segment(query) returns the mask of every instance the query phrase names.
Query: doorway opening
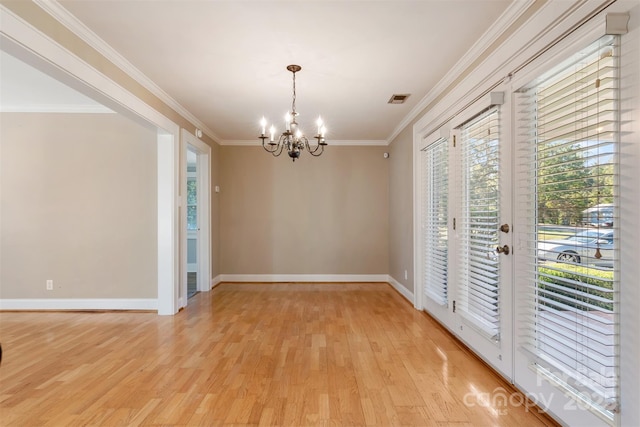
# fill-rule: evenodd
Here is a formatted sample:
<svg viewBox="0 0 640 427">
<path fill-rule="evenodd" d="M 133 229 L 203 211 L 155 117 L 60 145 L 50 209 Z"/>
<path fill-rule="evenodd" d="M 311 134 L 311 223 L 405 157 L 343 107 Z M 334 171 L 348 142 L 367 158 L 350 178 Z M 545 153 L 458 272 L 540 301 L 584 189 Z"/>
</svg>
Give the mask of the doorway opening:
<svg viewBox="0 0 640 427">
<path fill-rule="evenodd" d="M 210 186 L 211 174 L 210 170 L 211 148 L 188 131 L 182 129 L 182 153 L 181 192 L 182 196 L 181 231 L 181 280 L 180 307 L 186 306 L 188 299 L 200 292 L 205 292 L 211 290 L 210 265 L 211 248 L 210 227 Z"/>
</svg>

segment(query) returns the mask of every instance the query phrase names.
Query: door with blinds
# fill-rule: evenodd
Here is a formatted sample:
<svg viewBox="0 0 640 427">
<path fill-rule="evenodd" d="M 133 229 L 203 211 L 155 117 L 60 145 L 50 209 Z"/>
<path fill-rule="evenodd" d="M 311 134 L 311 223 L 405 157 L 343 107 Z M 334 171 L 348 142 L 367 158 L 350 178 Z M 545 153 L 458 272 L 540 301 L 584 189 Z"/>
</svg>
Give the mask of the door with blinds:
<svg viewBox="0 0 640 427">
<path fill-rule="evenodd" d="M 422 307 L 452 330 L 475 351 L 504 375 L 510 379 L 512 354 L 511 337 L 511 311 L 509 283 L 511 279 L 509 219 L 510 213 L 510 181 L 509 149 L 503 136 L 506 131 L 501 119 L 502 97 L 496 92 L 488 98 L 501 102 L 489 102 L 487 106 L 466 111 L 466 117 L 453 124 L 457 127 L 445 137 L 427 139 L 421 151 L 421 253 Z"/>
<path fill-rule="evenodd" d="M 455 295 L 453 311 L 456 315 L 455 320 L 460 337 L 476 350 L 484 359 L 507 377 L 511 378 L 511 320 L 510 287 L 511 277 L 510 200 L 509 156 L 504 121 L 500 119 L 505 105 L 494 105 L 462 123 L 456 130 L 456 161 L 458 168 L 456 175 L 458 192 L 456 196 L 458 203 L 455 216 L 456 256 Z"/>
<path fill-rule="evenodd" d="M 592 43 L 573 41 L 540 63 L 536 63 L 500 86 L 508 95 L 501 104 L 499 94 L 475 102 L 444 126 L 454 129 L 439 139 L 422 140 L 418 211 L 421 224 L 417 259 L 421 301 L 416 304 L 436 317 L 477 354 L 515 384 L 540 406 L 570 425 L 620 425 L 620 387 L 620 301 L 628 283 L 621 283 L 620 214 L 621 206 L 619 160 L 623 89 L 619 62 L 622 49 L 619 36 L 608 35 Z"/>
<path fill-rule="evenodd" d="M 517 342 L 516 383 L 536 396 L 547 400 L 542 404 L 573 425 L 616 425 L 619 406 L 619 252 L 617 165 L 618 139 L 618 38 L 607 36 L 576 53 L 519 89 L 516 95 L 517 118 L 521 125 L 516 142 L 520 148 L 517 164 L 518 254 L 516 258 L 518 293 L 516 300 Z"/>
</svg>

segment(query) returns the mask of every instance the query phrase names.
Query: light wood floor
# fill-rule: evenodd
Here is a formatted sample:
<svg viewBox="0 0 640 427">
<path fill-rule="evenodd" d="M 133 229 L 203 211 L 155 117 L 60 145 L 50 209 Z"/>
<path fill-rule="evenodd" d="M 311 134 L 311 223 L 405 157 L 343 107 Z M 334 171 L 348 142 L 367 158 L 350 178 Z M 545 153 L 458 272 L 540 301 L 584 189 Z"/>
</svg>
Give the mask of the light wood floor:
<svg viewBox="0 0 640 427">
<path fill-rule="evenodd" d="M 0 375 L 0 425 L 33 426 L 100 425 L 162 425 L 395 426 L 545 426 L 550 422 L 536 414 L 537 410 L 518 403 L 502 406 L 506 385 L 424 313 L 418 312 L 387 284 L 222 284 L 209 293 L 198 293 L 177 316 L 158 316 L 154 313 L 114 312 L 100 313 L 0 312 L 0 338 L 4 351 Z"/>
</svg>

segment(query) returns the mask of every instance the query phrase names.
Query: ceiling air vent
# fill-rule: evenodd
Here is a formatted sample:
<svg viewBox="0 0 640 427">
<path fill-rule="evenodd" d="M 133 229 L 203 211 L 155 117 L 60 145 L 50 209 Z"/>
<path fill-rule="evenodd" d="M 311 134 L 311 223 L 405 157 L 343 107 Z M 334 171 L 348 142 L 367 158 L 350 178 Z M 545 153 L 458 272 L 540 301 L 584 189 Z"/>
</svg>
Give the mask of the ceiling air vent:
<svg viewBox="0 0 640 427">
<path fill-rule="evenodd" d="M 392 95 L 388 102 L 390 104 L 403 104 L 410 95 L 411 94 L 395 94 L 393 95 Z"/>
</svg>

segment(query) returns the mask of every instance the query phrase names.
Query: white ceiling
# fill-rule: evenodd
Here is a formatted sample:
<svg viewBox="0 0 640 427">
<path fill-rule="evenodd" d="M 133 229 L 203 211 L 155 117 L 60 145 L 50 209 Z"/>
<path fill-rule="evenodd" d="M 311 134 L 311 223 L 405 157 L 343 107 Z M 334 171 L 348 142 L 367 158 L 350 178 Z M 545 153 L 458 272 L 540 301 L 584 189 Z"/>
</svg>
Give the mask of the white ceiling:
<svg viewBox="0 0 640 427">
<path fill-rule="evenodd" d="M 395 134 L 411 112 L 510 6 L 512 0 L 324 1 L 218 1 L 60 0 L 60 4 L 205 125 L 205 130 L 221 142 L 257 140 L 259 119 L 264 115 L 282 131 L 284 114 L 291 106 L 291 73 L 285 70 L 288 64 L 299 64 L 304 68 L 297 75 L 297 107 L 300 125 L 311 134 L 316 117 L 321 114 L 328 126 L 327 140 L 355 140 L 374 141 L 387 140 Z M 410 93 L 408 100 L 403 106 L 386 104 L 394 93 Z"/>
</svg>

